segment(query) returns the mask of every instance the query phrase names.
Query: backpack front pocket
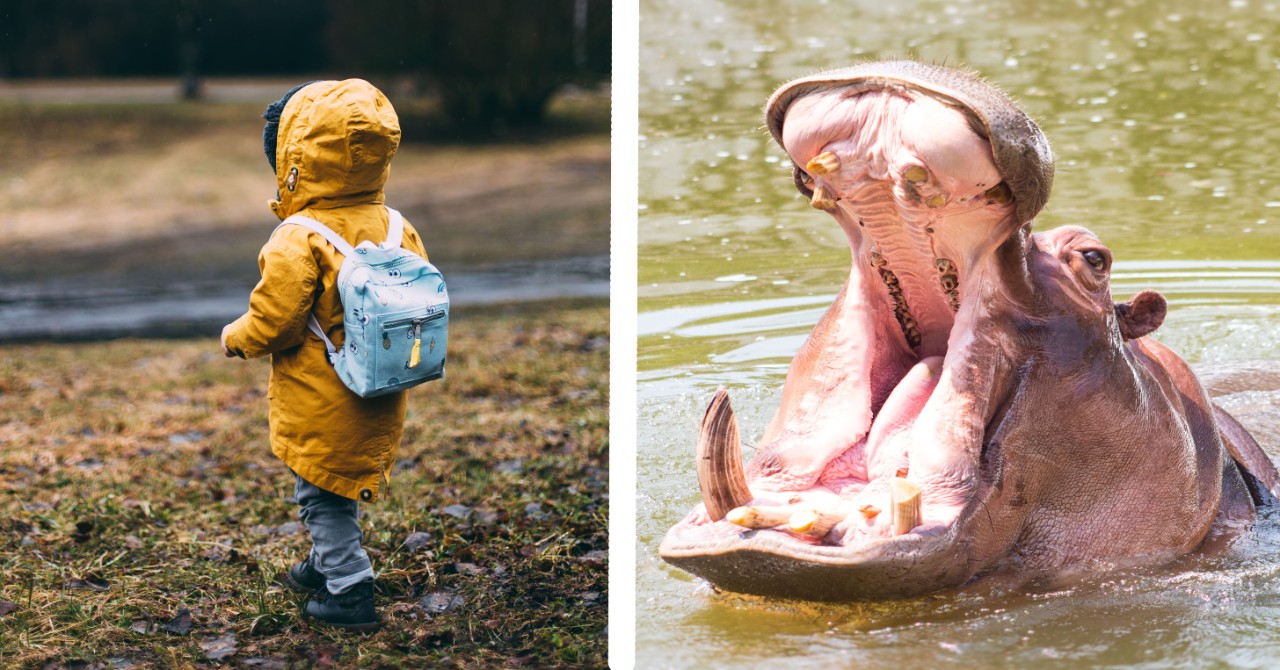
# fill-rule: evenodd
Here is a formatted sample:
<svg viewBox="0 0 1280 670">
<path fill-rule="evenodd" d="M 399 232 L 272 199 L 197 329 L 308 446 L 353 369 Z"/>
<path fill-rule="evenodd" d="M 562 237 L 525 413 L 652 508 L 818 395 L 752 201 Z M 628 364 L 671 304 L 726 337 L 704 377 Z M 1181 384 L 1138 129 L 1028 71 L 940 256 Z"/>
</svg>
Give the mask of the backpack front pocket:
<svg viewBox="0 0 1280 670">
<path fill-rule="evenodd" d="M 443 374 L 447 312 L 437 308 L 429 308 L 409 317 L 401 315 L 386 319 L 377 330 L 379 342 L 374 351 L 376 385 L 390 387 L 438 378 Z"/>
</svg>

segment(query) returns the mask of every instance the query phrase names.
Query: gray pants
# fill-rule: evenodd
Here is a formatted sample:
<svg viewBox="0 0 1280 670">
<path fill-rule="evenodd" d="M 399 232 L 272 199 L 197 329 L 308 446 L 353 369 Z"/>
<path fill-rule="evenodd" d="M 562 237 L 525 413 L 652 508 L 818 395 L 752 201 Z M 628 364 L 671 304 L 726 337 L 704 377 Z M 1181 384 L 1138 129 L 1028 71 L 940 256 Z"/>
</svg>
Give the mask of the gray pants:
<svg viewBox="0 0 1280 670">
<path fill-rule="evenodd" d="M 358 521 L 358 502 L 326 491 L 306 481 L 295 473 L 295 497 L 299 506 L 299 516 L 307 528 L 312 538 L 311 560 L 314 567 L 325 576 L 328 590 L 333 594 L 345 592 L 361 581 L 375 579 L 369 557 L 361 546 L 362 536 Z"/>
</svg>

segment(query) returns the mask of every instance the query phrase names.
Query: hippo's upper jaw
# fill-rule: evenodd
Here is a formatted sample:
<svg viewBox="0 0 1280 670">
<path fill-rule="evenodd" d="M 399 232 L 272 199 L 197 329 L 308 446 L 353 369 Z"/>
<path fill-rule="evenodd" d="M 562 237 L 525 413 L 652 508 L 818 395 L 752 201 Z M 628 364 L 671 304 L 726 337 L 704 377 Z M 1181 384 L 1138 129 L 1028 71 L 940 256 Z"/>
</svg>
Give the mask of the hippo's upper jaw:
<svg viewBox="0 0 1280 670">
<path fill-rule="evenodd" d="M 1170 397 L 1167 381 L 1143 353 L 1123 342 L 1107 287 L 1110 253 L 1083 228 L 1031 236 L 1029 223 L 1047 199 L 1054 168 L 1043 133 L 1009 99 L 973 76 L 915 62 L 875 63 L 800 79 L 781 88 L 765 107 L 769 128 L 796 165 L 796 186 L 843 227 L 852 248 L 852 267 L 847 283 L 790 365 L 779 409 L 744 472 L 735 421 L 723 390 L 710 404 L 699 441 L 698 468 L 704 503 L 668 532 L 660 549 L 664 559 L 732 591 L 818 599 L 846 599 L 903 596 L 957 585 L 1011 557 L 1032 567 L 1186 550 L 1201 541 L 1217 511 L 1222 485 L 1222 445 L 1170 439 L 1167 458 L 1201 468 L 1164 483 L 1170 524 L 1159 537 L 1094 520 L 1096 509 L 1109 509 L 1122 520 L 1145 513 L 1129 503 L 1072 499 L 1072 479 L 1087 485 L 1128 486 L 1132 477 L 1153 476 L 1128 461 L 1147 434 L 1187 434 L 1174 409 L 1137 414 L 1129 409 Z M 1073 436 L 1038 437 L 1037 430 L 1071 433 L 1082 423 L 1061 396 L 1064 390 L 1081 394 L 1080 406 L 1108 419 L 1107 434 Z M 1070 525 L 1097 537 L 1104 547 L 1053 535 Z"/>
</svg>

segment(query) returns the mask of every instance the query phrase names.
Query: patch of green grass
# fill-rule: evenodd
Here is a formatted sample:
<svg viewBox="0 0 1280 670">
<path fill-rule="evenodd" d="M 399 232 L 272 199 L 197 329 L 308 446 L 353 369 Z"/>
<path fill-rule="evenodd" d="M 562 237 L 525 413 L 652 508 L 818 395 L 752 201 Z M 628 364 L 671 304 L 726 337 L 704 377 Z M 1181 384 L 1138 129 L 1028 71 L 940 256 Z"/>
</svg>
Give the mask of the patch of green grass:
<svg viewBox="0 0 1280 670">
<path fill-rule="evenodd" d="M 22 667 L 75 661 L 182 667 L 220 659 L 264 667 L 494 667 L 602 667 L 606 664 L 607 578 L 607 306 L 564 304 L 533 311 L 463 314 L 452 324 L 447 379 L 411 391 L 409 417 L 388 500 L 363 507 L 366 546 L 375 564 L 382 630 L 370 636 L 337 634 L 299 620 L 300 598 L 272 582 L 276 573 L 305 555 L 310 542 L 297 520 L 289 472 L 271 455 L 267 440 L 266 363 L 223 359 L 215 342 L 122 341 L 96 345 L 7 347 L 0 355 L 0 659 Z M 413 533 L 427 533 L 428 542 L 405 544 Z"/>
</svg>

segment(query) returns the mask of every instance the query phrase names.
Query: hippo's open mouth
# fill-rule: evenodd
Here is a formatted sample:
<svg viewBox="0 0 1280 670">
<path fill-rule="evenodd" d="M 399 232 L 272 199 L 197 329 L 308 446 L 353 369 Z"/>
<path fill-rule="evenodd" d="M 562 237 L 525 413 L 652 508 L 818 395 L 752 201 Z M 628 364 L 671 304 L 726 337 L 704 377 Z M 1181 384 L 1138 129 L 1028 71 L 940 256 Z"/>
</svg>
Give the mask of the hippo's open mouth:
<svg viewBox="0 0 1280 670">
<path fill-rule="evenodd" d="M 1053 172 L 1048 146 L 1038 128 L 1000 93 L 970 76 L 915 63 L 878 63 L 797 80 L 775 93 L 766 109 L 770 129 L 796 165 L 796 186 L 843 226 L 852 247 L 852 267 L 847 283 L 791 366 L 779 411 L 762 437 L 760 450 L 744 471 L 735 421 L 723 389 L 708 407 L 699 441 L 698 469 L 704 504 L 668 533 L 660 550 L 665 559 L 730 590 L 825 599 L 901 595 L 962 581 L 972 574 L 965 523 L 982 505 L 978 468 L 989 424 L 1009 390 L 1000 380 L 999 342 L 982 325 L 994 319 L 991 296 L 1002 290 L 1000 247 L 1044 205 Z"/>
</svg>

